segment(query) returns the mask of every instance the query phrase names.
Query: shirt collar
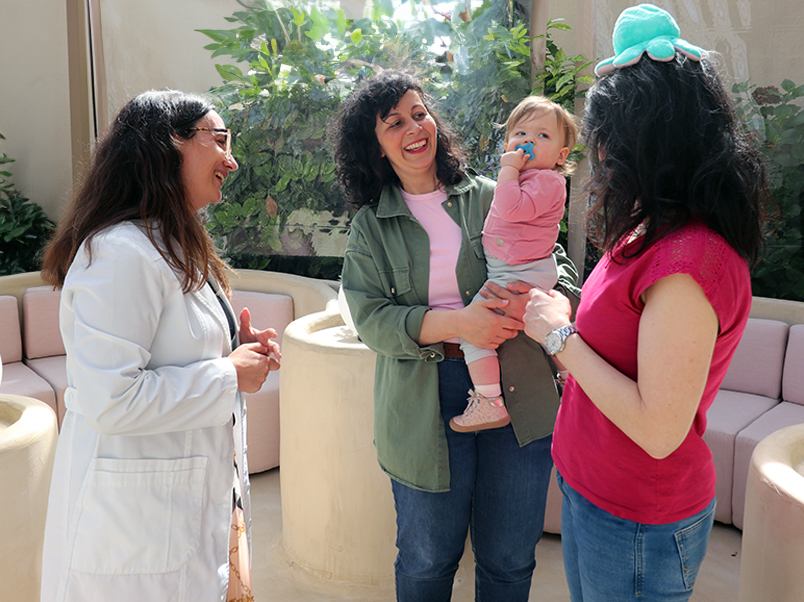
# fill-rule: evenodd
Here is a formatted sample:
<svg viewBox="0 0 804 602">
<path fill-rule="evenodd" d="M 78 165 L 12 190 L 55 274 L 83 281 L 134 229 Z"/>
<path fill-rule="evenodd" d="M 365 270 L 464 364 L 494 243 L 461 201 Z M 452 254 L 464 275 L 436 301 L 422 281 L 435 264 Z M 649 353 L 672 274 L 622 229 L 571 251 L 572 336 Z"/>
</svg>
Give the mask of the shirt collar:
<svg viewBox="0 0 804 602">
<path fill-rule="evenodd" d="M 397 185 L 393 185 L 384 187 L 378 202 L 376 214 L 378 218 L 391 218 L 403 216 L 407 216 L 412 217 L 412 214 L 407 206 Z M 448 197 L 460 195 L 464 194 L 472 188 L 472 178 L 466 176 L 475 175 L 475 170 L 467 168 L 465 177 L 455 185 L 446 185 L 445 187 Z"/>
</svg>

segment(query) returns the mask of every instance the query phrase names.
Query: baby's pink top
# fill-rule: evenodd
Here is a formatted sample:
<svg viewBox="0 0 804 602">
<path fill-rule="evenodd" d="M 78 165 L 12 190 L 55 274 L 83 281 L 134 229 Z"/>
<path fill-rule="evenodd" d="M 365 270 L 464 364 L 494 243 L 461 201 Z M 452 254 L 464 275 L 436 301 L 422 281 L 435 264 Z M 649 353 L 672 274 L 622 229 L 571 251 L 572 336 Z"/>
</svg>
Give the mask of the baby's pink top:
<svg viewBox="0 0 804 602">
<path fill-rule="evenodd" d="M 529 263 L 552 255 L 559 232 L 559 223 L 563 217 L 566 198 L 566 179 L 555 170 L 530 169 L 520 173 L 518 180 L 511 180 L 497 185 L 492 204 L 484 225 L 482 241 L 485 249 L 493 256 L 510 265 Z"/>
<path fill-rule="evenodd" d="M 576 325 L 583 340 L 608 363 L 631 379 L 637 379 L 637 346 L 640 319 L 644 308 L 640 295 L 659 279 L 677 273 L 690 274 L 701 287 L 717 315 L 720 330 L 715 343 L 708 379 L 688 436 L 674 452 L 664 459 L 654 459 L 602 414 L 571 375 L 563 394 L 553 438 L 553 456 L 558 470 L 570 486 L 595 505 L 620 518 L 648 524 L 662 524 L 679 521 L 703 510 L 714 497 L 716 476 L 711 452 L 702 437 L 706 428 L 706 412 L 713 402 L 747 322 L 752 298 L 748 265 L 723 238 L 700 223 L 693 222 L 659 240 L 635 257 L 623 258 L 623 249 L 633 253 L 641 242 L 641 237 L 614 250 L 614 259 L 608 253 L 601 259 L 584 285 L 576 318 Z"/>
<path fill-rule="evenodd" d="M 435 310 L 460 309 L 464 307 L 457 281 L 456 267 L 462 240 L 462 232 L 460 227 L 447 213 L 441 204 L 449 197 L 443 188 L 433 192 L 420 195 L 412 195 L 402 190 L 402 196 L 411 212 L 428 234 L 430 242 L 429 301 L 430 307 Z"/>
</svg>

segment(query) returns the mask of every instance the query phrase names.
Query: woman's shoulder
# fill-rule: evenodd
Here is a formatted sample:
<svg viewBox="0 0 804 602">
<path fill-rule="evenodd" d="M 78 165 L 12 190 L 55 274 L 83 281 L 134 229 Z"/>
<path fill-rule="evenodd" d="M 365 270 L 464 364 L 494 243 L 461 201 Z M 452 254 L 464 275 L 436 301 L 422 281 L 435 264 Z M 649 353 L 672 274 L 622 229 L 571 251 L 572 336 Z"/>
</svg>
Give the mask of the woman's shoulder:
<svg viewBox="0 0 804 602">
<path fill-rule="evenodd" d="M 468 199 L 481 199 L 485 211 L 487 211 L 492 199 L 496 185 L 495 181 L 485 176 L 478 174 L 474 170 L 467 168 L 463 178 L 457 184 L 445 187 L 449 196 L 457 196 L 468 195 Z"/>
<path fill-rule="evenodd" d="M 467 168 L 461 181 L 456 186 L 456 188 L 463 187 L 474 188 L 472 187 L 483 188 L 489 188 L 493 189 L 496 185 L 496 181 L 484 175 L 478 173 L 473 169 Z"/>
<path fill-rule="evenodd" d="M 657 245 L 661 248 L 669 249 L 673 255 L 690 261 L 699 260 L 705 260 L 710 262 L 716 257 L 731 260 L 738 259 L 740 254 L 727 242 L 723 236 L 702 222 L 695 220 L 691 221 L 672 232 L 658 241 Z"/>
<path fill-rule="evenodd" d="M 685 273 L 691 275 L 704 289 L 709 294 L 713 294 L 727 281 L 743 282 L 748 277 L 748 264 L 726 241 L 720 234 L 699 221 L 692 221 L 663 237 L 653 245 L 647 257 L 652 275 L 652 280 L 676 273 Z"/>
<path fill-rule="evenodd" d="M 137 221 L 126 221 L 111 226 L 99 232 L 92 240 L 92 247 L 93 253 L 113 250 L 117 253 L 127 253 L 152 257 L 160 257 L 159 253 L 147 232 L 146 226 Z M 154 228 L 152 233 L 155 241 L 159 242 L 161 237 L 158 229 Z"/>
</svg>

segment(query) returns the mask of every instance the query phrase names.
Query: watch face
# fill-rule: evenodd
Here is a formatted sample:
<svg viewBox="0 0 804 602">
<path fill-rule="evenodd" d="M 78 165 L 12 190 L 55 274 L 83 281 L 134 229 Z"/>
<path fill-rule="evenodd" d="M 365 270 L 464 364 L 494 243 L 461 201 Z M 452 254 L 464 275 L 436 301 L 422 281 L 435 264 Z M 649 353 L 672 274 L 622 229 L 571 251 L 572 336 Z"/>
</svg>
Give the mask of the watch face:
<svg viewBox="0 0 804 602">
<path fill-rule="evenodd" d="M 550 354 L 553 355 L 561 349 L 563 341 L 558 333 L 554 331 L 552 331 L 546 335 L 545 340 L 545 346 Z"/>
</svg>

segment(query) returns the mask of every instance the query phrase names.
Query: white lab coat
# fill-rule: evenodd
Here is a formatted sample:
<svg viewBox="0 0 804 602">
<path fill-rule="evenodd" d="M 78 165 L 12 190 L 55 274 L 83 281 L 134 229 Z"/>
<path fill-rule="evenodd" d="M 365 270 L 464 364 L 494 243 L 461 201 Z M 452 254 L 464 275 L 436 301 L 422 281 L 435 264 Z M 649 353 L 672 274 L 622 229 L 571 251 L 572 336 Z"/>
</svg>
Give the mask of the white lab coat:
<svg viewBox="0 0 804 602">
<path fill-rule="evenodd" d="M 66 410 L 58 443 L 49 500 L 43 558 L 42 601 L 107 601 L 111 602 L 176 601 L 198 602 L 224 600 L 228 581 L 228 550 L 234 476 L 233 451 L 237 453 L 246 522 L 250 526 L 248 474 L 244 448 L 246 422 L 244 402 L 237 390 L 237 374 L 231 361 L 226 358 L 234 344 L 223 308 L 210 287 L 183 295 L 180 279 L 158 253 L 139 224 L 127 222 L 108 229 L 93 240 L 91 265 L 82 247 L 66 277 L 61 296 L 60 327 L 67 354 Z"/>
</svg>

